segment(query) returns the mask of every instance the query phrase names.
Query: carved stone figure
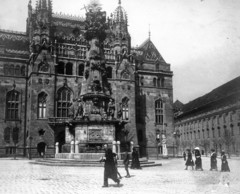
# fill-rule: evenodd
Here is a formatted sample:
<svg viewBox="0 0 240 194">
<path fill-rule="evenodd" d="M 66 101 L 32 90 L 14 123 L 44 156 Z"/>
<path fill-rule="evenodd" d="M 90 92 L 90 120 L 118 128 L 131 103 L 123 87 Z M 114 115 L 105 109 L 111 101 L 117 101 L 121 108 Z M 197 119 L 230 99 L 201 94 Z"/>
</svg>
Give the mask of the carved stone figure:
<svg viewBox="0 0 240 194">
<path fill-rule="evenodd" d="M 108 109 L 107 113 L 108 113 L 109 120 L 112 120 L 114 117 L 115 109 L 115 105 L 113 101 L 113 99 L 110 99 L 109 103 L 108 104 Z"/>
</svg>

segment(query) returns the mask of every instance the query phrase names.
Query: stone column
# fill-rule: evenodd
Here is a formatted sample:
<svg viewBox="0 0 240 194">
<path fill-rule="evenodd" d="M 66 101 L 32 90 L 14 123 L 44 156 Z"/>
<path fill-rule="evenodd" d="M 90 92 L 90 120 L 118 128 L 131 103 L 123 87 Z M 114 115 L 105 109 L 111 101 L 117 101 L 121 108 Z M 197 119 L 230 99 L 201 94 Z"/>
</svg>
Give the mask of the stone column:
<svg viewBox="0 0 240 194">
<path fill-rule="evenodd" d="M 117 153 L 116 150 L 117 150 L 116 145 L 116 141 L 113 141 L 112 144 L 112 151 L 113 153 Z"/>
<path fill-rule="evenodd" d="M 74 152 L 74 141 L 71 141 L 70 153 L 73 154 Z"/>
<path fill-rule="evenodd" d="M 75 144 L 75 153 L 79 153 L 79 141 L 76 141 Z"/>
<path fill-rule="evenodd" d="M 120 146 L 120 141 L 118 141 L 116 142 L 117 146 L 117 151 L 118 159 L 121 159 Z"/>
<path fill-rule="evenodd" d="M 130 143 L 130 152 L 133 152 L 133 148 L 134 144 L 132 140 Z"/>
<path fill-rule="evenodd" d="M 56 142 L 55 147 L 55 154 L 58 154 L 59 152 L 59 142 Z"/>
</svg>

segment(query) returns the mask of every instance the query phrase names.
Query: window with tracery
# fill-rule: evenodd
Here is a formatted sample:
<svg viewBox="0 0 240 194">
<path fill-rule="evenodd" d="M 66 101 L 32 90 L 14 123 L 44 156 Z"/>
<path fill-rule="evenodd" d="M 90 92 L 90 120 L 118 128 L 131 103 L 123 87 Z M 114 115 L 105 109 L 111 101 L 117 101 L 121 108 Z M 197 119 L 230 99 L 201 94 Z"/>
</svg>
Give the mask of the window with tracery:
<svg viewBox="0 0 240 194">
<path fill-rule="evenodd" d="M 125 120 L 129 120 L 129 99 L 126 97 L 122 99 L 122 119 Z"/>
<path fill-rule="evenodd" d="M 57 117 L 68 117 L 68 108 L 69 108 L 71 104 L 71 100 L 72 92 L 69 88 L 65 87 L 63 87 L 59 89 L 57 93 L 58 97 L 57 104 Z"/>
<path fill-rule="evenodd" d="M 163 124 L 163 103 L 161 99 L 160 99 L 156 101 L 155 102 L 155 123 L 158 124 Z"/>
<path fill-rule="evenodd" d="M 43 92 L 41 92 L 38 96 L 38 118 L 46 118 L 46 111 L 47 105 L 46 107 L 47 98 L 47 94 Z"/>
<path fill-rule="evenodd" d="M 18 120 L 19 116 L 19 92 L 14 89 L 14 90 L 8 92 L 6 96 L 6 119 L 9 120 Z"/>
</svg>

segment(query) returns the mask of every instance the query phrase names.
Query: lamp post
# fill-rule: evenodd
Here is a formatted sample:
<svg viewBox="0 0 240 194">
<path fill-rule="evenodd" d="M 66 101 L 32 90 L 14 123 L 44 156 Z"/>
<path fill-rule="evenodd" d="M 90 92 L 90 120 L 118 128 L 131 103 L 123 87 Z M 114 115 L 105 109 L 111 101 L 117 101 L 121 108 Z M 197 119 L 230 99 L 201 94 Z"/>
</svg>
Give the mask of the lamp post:
<svg viewBox="0 0 240 194">
<path fill-rule="evenodd" d="M 30 136 L 29 139 L 30 143 L 29 150 L 29 160 L 31 160 L 32 159 L 31 154 L 31 149 L 33 137 Z"/>
<path fill-rule="evenodd" d="M 173 144 L 173 157 L 175 157 L 174 144 L 176 141 L 176 145 L 177 149 L 176 148 L 177 155 L 178 157 L 178 151 L 177 138 L 181 137 L 180 136 L 178 129 L 177 131 L 174 131 L 173 134 L 174 139 Z"/>
</svg>

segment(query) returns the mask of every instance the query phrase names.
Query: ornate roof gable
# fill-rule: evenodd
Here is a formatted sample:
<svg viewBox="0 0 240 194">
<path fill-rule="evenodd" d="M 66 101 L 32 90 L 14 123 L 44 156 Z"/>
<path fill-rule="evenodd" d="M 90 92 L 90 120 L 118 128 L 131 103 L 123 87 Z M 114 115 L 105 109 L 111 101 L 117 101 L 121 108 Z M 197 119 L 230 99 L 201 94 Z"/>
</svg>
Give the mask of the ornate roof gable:
<svg viewBox="0 0 240 194">
<path fill-rule="evenodd" d="M 165 61 L 155 46 L 150 39 L 147 39 L 142 45 L 141 44 L 137 50 L 142 51 L 141 53 L 141 57 L 143 61 L 150 61 L 154 62 L 158 61 L 166 63 L 165 62 Z"/>
</svg>

